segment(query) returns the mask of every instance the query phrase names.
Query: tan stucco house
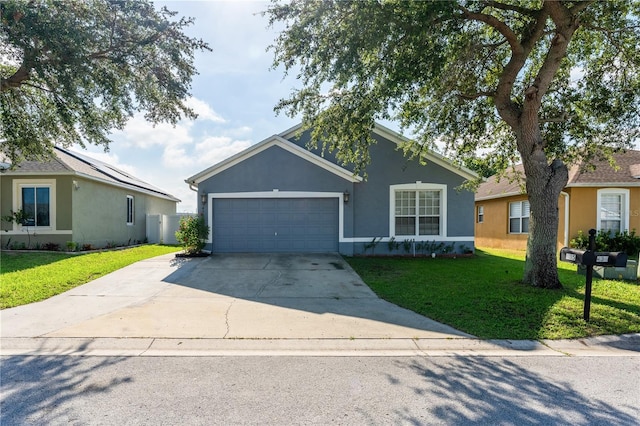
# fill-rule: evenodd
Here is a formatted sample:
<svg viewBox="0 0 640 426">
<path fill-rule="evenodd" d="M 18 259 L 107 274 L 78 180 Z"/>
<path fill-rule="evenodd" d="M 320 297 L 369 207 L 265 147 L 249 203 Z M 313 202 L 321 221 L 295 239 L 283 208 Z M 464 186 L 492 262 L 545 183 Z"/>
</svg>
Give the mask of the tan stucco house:
<svg viewBox="0 0 640 426">
<path fill-rule="evenodd" d="M 72 151 L 57 147 L 53 149 L 56 157 L 48 161 L 25 161 L 12 170 L 4 166 L 0 174 L 0 215 L 4 218 L 13 212 L 24 211 L 29 218 L 24 225 L 5 221 L 1 221 L 0 242 L 3 249 L 29 244 L 33 248 L 50 243 L 66 247 L 67 242 L 75 242 L 79 247 L 88 246 L 99 248 L 114 244 L 131 244 L 146 240 L 146 218 L 148 214 L 161 215 L 175 214 L 178 199 L 164 191 L 105 163 Z"/>
<path fill-rule="evenodd" d="M 589 229 L 617 231 L 632 230 L 640 231 L 640 151 L 630 150 L 615 155 L 617 167 L 613 167 L 606 161 L 597 161 L 592 169 L 584 169 L 577 165 L 570 169 L 568 183 L 558 199 L 559 218 L 558 247 L 568 246 L 570 240 L 582 231 L 586 234 Z M 529 202 L 521 181 L 505 178 L 498 180 L 492 177 L 478 187 L 475 198 L 475 239 L 477 247 L 488 247 L 525 250 L 528 233 L 529 211 Z M 513 174 L 522 173 L 522 166 L 517 166 Z"/>
</svg>

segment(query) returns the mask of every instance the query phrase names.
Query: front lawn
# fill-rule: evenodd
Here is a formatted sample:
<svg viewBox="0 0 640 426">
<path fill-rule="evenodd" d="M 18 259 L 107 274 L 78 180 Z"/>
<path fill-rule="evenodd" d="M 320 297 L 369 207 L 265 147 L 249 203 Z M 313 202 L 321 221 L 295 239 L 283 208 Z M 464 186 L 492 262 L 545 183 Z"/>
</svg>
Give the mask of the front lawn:
<svg viewBox="0 0 640 426">
<path fill-rule="evenodd" d="M 57 252 L 2 252 L 0 262 L 0 309 L 8 308 L 43 300 L 95 279 L 140 260 L 178 251 L 180 247 L 155 245 L 146 245 L 133 248 L 76 255 Z"/>
<path fill-rule="evenodd" d="M 640 332 L 640 285 L 636 283 L 594 279 L 589 324 L 583 320 L 585 277 L 577 275 L 575 265 L 559 262 L 560 279 L 564 286 L 563 290 L 547 290 L 534 288 L 521 283 L 524 264 L 524 253 L 509 251 L 488 249 L 476 251 L 476 256 L 469 258 L 413 258 L 355 257 L 346 259 L 363 279 L 381 298 L 483 339 L 554 339 Z"/>
</svg>

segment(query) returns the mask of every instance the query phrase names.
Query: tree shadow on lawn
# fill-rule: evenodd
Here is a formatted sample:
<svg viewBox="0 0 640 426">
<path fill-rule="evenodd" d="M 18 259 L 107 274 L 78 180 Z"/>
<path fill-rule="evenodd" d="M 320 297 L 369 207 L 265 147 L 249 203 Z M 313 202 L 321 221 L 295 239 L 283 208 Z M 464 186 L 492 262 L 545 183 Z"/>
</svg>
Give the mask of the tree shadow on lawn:
<svg viewBox="0 0 640 426">
<path fill-rule="evenodd" d="M 472 258 L 448 259 L 375 259 L 354 259 L 352 265 L 379 296 L 393 303 L 482 338 L 532 339 L 543 325 L 549 309 L 566 295 L 565 290 L 550 290 L 531 287 L 521 283 L 524 266 L 523 260 L 497 256 L 478 250 L 478 255 Z"/>
<path fill-rule="evenodd" d="M 7 273 L 25 270 L 62 261 L 74 256 L 74 255 L 58 252 L 44 253 L 40 252 L 36 253 L 27 251 L 23 252 L 8 252 L 2 251 L 0 255 L 2 259 L 0 263 L 0 273 Z"/>
<path fill-rule="evenodd" d="M 81 417 L 74 413 L 69 403 L 78 398 L 86 398 L 96 393 L 112 392 L 120 385 L 132 382 L 132 377 L 115 377 L 107 382 L 97 382 L 93 375 L 97 370 L 111 367 L 125 360 L 125 357 L 111 357 L 47 356 L 6 356 L 1 359 L 2 367 L 0 371 L 0 399 L 2 407 L 2 424 L 11 425 L 36 424 L 58 424 L 75 423 L 74 419 Z"/>
<path fill-rule="evenodd" d="M 598 392 L 580 377 L 579 373 L 566 376 L 565 371 L 580 371 L 582 360 L 569 358 L 556 359 L 552 364 L 546 360 L 538 362 L 514 361 L 508 359 L 458 356 L 451 362 L 437 362 L 427 359 L 414 359 L 396 362 L 399 368 L 412 370 L 418 378 L 417 383 L 404 383 L 396 377 L 389 375 L 389 384 L 397 386 L 408 386 L 414 393 L 423 397 L 426 410 L 437 419 L 437 423 L 461 425 L 472 424 L 522 424 L 623 425 L 637 424 L 637 407 L 620 404 L 616 407 L 593 394 Z M 408 408 L 396 409 L 396 414 L 403 424 L 423 424 L 420 414 Z"/>
</svg>

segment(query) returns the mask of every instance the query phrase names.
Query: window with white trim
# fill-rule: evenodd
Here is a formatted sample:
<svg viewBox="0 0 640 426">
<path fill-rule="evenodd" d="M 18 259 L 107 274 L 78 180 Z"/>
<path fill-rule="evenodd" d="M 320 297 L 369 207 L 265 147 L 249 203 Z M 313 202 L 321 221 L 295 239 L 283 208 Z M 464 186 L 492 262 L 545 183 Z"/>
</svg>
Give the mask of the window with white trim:
<svg viewBox="0 0 640 426">
<path fill-rule="evenodd" d="M 445 185 L 426 184 L 416 183 L 417 184 L 397 185 L 391 186 L 393 212 L 392 219 L 391 235 L 400 236 L 436 236 L 443 235 L 445 202 Z"/>
<path fill-rule="evenodd" d="M 56 231 L 56 179 L 13 179 L 12 186 L 12 196 L 11 211 L 16 212 L 22 210 L 27 216 L 27 221 L 23 224 L 13 224 L 13 231 L 19 231 L 20 226 L 36 227 L 40 231 Z"/>
<path fill-rule="evenodd" d="M 612 233 L 620 232 L 628 230 L 629 216 L 628 218 L 629 193 L 629 189 L 600 189 L 598 192 L 598 200 L 597 204 L 598 214 L 598 220 L 597 224 L 598 230 L 608 231 Z"/>
<path fill-rule="evenodd" d="M 509 233 L 516 234 L 525 234 L 529 232 L 529 224 L 530 208 L 529 201 L 509 202 Z"/>
<path fill-rule="evenodd" d="M 484 206 L 478 206 L 477 211 L 477 222 L 479 223 L 483 223 L 484 219 Z"/>
<path fill-rule="evenodd" d="M 126 198 L 127 202 L 126 221 L 127 225 L 133 225 L 134 223 L 135 212 L 134 209 L 135 208 L 134 203 L 134 197 L 129 195 L 128 194 Z"/>
<path fill-rule="evenodd" d="M 49 185 L 20 185 L 21 207 L 26 216 L 26 222 L 22 224 L 23 226 L 38 227 L 51 227 L 51 189 Z"/>
</svg>

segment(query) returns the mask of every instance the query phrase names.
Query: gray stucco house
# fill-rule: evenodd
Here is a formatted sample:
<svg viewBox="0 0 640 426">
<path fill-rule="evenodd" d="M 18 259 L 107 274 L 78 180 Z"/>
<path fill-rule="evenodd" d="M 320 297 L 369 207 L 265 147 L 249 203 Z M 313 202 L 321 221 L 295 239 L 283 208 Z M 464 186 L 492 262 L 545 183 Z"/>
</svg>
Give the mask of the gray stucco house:
<svg viewBox="0 0 640 426">
<path fill-rule="evenodd" d="M 112 244 L 130 244 L 147 239 L 146 224 L 147 215 L 175 215 L 178 199 L 162 190 L 103 162 L 69 150 L 54 147 L 55 157 L 48 161 L 24 161 L 13 170 L 4 168 L 0 174 L 0 214 L 3 218 L 12 212 L 22 210 L 30 216 L 26 226 L 3 221 L 1 225 L 0 241 L 3 248 L 29 243 L 34 248 L 50 243 L 57 244 L 64 250 L 68 242 L 100 248 Z"/>
<path fill-rule="evenodd" d="M 310 137 L 297 126 L 271 137 L 187 179 L 187 183 L 198 192 L 199 210 L 212 230 L 207 248 L 213 252 L 338 252 L 345 255 L 362 254 L 375 237 L 379 242 L 375 249 L 376 254 L 389 253 L 388 242 L 391 238 L 400 243 L 442 242 L 458 252 L 474 248 L 474 193 L 457 188 L 466 181 L 477 176 L 469 170 L 461 169 L 436 153 L 425 154 L 426 166 L 417 161 L 409 161 L 398 147 L 406 138 L 378 124 L 372 132 L 377 143 L 370 147 L 371 162 L 367 168 L 367 181 L 341 165 L 330 155 L 321 156 L 319 151 L 306 149 Z"/>
</svg>

